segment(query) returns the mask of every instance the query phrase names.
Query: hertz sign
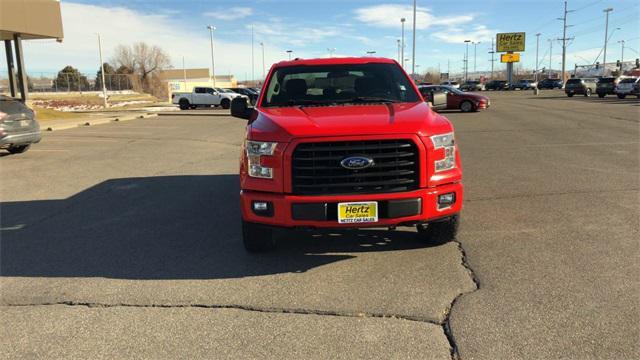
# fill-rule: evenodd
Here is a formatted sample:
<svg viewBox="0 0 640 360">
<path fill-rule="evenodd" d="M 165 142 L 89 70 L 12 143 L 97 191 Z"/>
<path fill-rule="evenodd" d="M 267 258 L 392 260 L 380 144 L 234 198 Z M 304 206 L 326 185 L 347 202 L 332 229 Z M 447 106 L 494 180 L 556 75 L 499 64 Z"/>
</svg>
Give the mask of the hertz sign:
<svg viewBox="0 0 640 360">
<path fill-rule="evenodd" d="M 525 32 L 516 32 L 514 33 L 498 33 L 497 38 L 496 45 L 497 43 L 496 52 L 521 52 L 525 51 Z"/>
<path fill-rule="evenodd" d="M 501 62 L 504 63 L 508 63 L 519 62 L 520 60 L 520 54 L 518 53 L 509 53 L 507 54 L 501 54 Z"/>
</svg>

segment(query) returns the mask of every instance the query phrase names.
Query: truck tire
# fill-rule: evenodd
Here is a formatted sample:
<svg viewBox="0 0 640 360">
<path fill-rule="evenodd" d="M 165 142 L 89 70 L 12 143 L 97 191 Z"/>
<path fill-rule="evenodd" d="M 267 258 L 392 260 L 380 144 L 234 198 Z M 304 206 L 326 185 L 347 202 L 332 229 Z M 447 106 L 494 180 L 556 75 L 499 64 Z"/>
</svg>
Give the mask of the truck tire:
<svg viewBox="0 0 640 360">
<path fill-rule="evenodd" d="M 187 110 L 190 108 L 190 104 L 188 100 L 189 99 L 183 98 L 179 100 L 179 106 L 181 110 Z"/>
<path fill-rule="evenodd" d="M 426 225 L 422 224 L 418 224 L 417 226 L 418 235 L 422 241 L 435 245 L 447 243 L 456 239 L 459 225 L 459 214 L 457 214 L 446 220 L 430 223 Z"/>
<path fill-rule="evenodd" d="M 8 150 L 11 154 L 18 154 L 26 152 L 30 147 L 30 144 L 26 145 L 12 146 L 6 149 Z"/>
<path fill-rule="evenodd" d="M 252 223 L 246 222 L 243 219 L 242 224 L 242 231 L 243 243 L 246 250 L 251 253 L 257 253 L 266 252 L 275 248 L 276 244 L 273 234 L 273 230 L 267 227 Z"/>
<path fill-rule="evenodd" d="M 464 100 L 460 105 L 460 110 L 463 112 L 470 112 L 474 110 L 474 106 L 472 102 L 467 100 Z"/>
<path fill-rule="evenodd" d="M 230 107 L 230 103 L 231 103 L 229 99 L 222 99 L 221 101 L 221 105 L 223 109 L 229 109 Z"/>
<path fill-rule="evenodd" d="M 626 95 L 627 94 L 617 94 L 617 97 L 620 99 L 625 99 Z"/>
<path fill-rule="evenodd" d="M 586 97 L 590 97 L 592 92 L 591 89 L 587 88 L 584 93 L 585 98 Z"/>
</svg>

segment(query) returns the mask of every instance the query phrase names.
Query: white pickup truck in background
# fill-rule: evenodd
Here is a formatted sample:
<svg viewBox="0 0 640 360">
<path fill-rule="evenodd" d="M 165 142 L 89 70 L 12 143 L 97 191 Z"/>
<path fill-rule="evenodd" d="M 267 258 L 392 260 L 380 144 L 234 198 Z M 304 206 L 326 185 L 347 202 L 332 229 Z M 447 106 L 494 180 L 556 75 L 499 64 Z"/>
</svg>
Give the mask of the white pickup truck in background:
<svg viewBox="0 0 640 360">
<path fill-rule="evenodd" d="M 245 96 L 226 89 L 206 87 L 195 87 L 192 92 L 176 92 L 172 93 L 172 103 L 179 105 L 181 110 L 193 109 L 197 107 L 201 107 L 220 106 L 225 109 L 229 109 L 233 99 L 237 97 L 247 97 Z"/>
</svg>

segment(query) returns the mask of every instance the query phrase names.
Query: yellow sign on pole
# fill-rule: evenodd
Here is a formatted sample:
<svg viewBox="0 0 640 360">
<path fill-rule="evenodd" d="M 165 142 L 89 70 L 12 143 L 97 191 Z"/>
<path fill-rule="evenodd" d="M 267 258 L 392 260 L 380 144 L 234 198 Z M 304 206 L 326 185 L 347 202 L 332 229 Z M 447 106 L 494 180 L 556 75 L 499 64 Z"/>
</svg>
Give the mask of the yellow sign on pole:
<svg viewBox="0 0 640 360">
<path fill-rule="evenodd" d="M 504 63 L 509 63 L 520 62 L 520 54 L 518 53 L 509 53 L 505 54 L 501 54 L 501 62 Z"/>
<path fill-rule="evenodd" d="M 513 33 L 497 33 L 496 50 L 498 52 L 521 52 L 525 51 L 525 32 L 515 32 Z"/>
</svg>

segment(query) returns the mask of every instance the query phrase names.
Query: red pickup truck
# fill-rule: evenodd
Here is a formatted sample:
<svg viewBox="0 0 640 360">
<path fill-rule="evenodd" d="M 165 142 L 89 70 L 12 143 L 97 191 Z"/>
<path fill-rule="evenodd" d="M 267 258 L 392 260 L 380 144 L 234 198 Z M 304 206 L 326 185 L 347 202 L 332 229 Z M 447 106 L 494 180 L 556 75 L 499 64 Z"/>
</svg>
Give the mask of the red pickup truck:
<svg viewBox="0 0 640 360">
<path fill-rule="evenodd" d="M 244 98 L 233 99 L 230 114 L 248 120 L 240 167 L 240 176 L 243 241 L 246 249 L 251 252 L 265 251 L 275 247 L 274 228 L 347 228 L 416 226 L 420 237 L 427 241 L 446 242 L 455 238 L 463 200 L 462 171 L 452 125 L 445 117 L 432 111 L 422 97 L 416 86 L 396 61 L 383 58 L 334 58 L 282 61 L 271 68 L 255 107 L 250 107 Z"/>
</svg>

